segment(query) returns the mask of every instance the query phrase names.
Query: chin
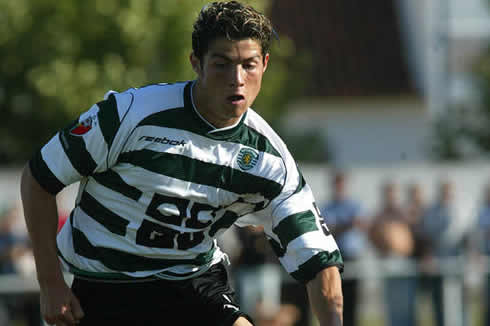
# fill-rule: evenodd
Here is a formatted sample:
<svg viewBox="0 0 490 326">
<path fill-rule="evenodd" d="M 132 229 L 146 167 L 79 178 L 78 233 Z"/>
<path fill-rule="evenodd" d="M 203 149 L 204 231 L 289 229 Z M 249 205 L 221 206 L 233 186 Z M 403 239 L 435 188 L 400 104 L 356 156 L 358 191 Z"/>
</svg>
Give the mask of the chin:
<svg viewBox="0 0 490 326">
<path fill-rule="evenodd" d="M 244 105 L 246 106 L 244 106 L 240 108 L 235 110 L 236 114 L 236 116 L 237 118 L 244 114 L 247 111 L 248 107 L 249 106 Z"/>
<path fill-rule="evenodd" d="M 233 116 L 238 117 L 240 117 L 248 108 L 249 107 L 245 104 L 241 105 L 231 105 L 229 106 L 230 112 Z"/>
</svg>

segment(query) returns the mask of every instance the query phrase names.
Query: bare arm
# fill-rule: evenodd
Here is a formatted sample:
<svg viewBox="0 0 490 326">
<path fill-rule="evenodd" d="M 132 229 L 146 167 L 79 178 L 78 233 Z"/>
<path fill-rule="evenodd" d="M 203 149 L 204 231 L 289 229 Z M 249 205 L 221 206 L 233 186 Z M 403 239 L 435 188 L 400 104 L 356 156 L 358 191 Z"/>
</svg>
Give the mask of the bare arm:
<svg viewBox="0 0 490 326">
<path fill-rule="evenodd" d="M 43 316 L 48 323 L 52 324 L 60 322 L 60 325 L 71 325 L 83 315 L 77 299 L 73 295 L 64 280 L 57 254 L 56 238 L 58 222 L 58 218 L 56 201 L 56 197 L 45 191 L 33 177 L 29 166 L 26 166 L 22 174 L 21 183 L 21 194 L 27 228 L 32 244 L 37 273 L 37 277 L 40 285 L 41 305 Z"/>
<path fill-rule="evenodd" d="M 319 272 L 314 279 L 307 283 L 307 293 L 314 313 L 320 322 L 320 326 L 338 326 L 342 325 L 343 301 L 340 273 L 337 267 L 333 266 L 325 269 Z"/>
</svg>

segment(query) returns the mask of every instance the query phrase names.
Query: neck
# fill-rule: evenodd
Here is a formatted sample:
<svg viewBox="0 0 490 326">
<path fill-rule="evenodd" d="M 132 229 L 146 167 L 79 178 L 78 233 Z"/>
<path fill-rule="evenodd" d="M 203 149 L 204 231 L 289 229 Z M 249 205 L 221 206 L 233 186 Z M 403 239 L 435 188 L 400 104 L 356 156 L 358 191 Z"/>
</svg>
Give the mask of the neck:
<svg viewBox="0 0 490 326">
<path fill-rule="evenodd" d="M 235 118 L 224 118 L 224 119 L 213 113 L 213 109 L 210 109 L 211 101 L 208 100 L 206 93 L 202 88 L 198 80 L 193 84 L 191 93 L 192 101 L 193 105 L 196 110 L 207 122 L 215 128 L 219 129 L 227 127 L 232 126 L 238 122 L 241 117 Z"/>
</svg>

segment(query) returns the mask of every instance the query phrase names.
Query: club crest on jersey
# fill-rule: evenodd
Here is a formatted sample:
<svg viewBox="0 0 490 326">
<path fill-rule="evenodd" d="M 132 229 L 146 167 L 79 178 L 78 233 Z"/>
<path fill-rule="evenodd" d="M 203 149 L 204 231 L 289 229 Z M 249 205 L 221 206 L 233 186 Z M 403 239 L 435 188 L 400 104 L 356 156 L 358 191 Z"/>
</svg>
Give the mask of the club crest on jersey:
<svg viewBox="0 0 490 326">
<path fill-rule="evenodd" d="M 95 118 L 91 116 L 87 118 L 80 122 L 70 129 L 70 134 L 76 136 L 81 136 L 85 134 L 91 130 L 95 119 Z"/>
<path fill-rule="evenodd" d="M 237 162 L 239 166 L 242 170 L 248 170 L 252 168 L 257 164 L 259 156 L 258 152 L 252 149 L 246 148 L 242 148 L 239 153 L 237 158 Z"/>
</svg>

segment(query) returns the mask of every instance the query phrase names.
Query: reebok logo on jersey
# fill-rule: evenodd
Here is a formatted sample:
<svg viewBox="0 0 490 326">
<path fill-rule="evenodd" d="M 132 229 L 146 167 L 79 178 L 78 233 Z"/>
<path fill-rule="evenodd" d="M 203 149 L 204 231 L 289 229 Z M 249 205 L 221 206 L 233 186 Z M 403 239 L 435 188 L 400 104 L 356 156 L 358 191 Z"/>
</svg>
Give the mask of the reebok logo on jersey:
<svg viewBox="0 0 490 326">
<path fill-rule="evenodd" d="M 185 140 L 175 140 L 169 139 L 166 137 L 160 138 L 162 137 L 143 136 L 139 138 L 140 142 L 142 140 L 150 142 L 154 142 L 163 144 L 174 145 L 184 145 L 186 144 Z"/>
<path fill-rule="evenodd" d="M 95 117 L 90 116 L 84 120 L 80 122 L 70 129 L 70 134 L 76 136 L 82 136 L 91 130 L 95 119 Z"/>
<path fill-rule="evenodd" d="M 237 158 L 237 162 L 239 166 L 242 170 L 248 170 L 254 167 L 258 161 L 259 155 L 259 153 L 252 149 L 248 148 L 242 148 L 239 153 Z"/>
</svg>

